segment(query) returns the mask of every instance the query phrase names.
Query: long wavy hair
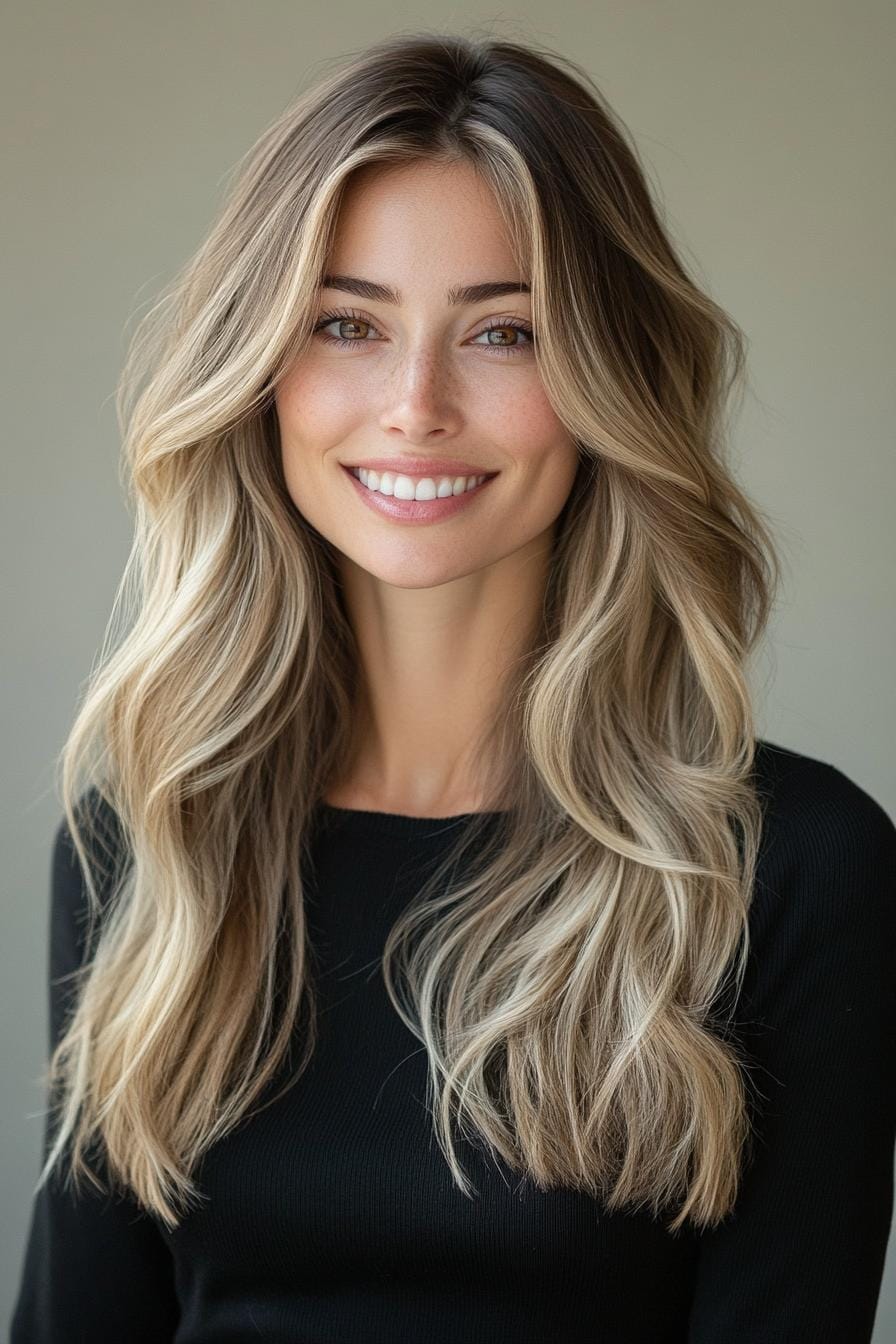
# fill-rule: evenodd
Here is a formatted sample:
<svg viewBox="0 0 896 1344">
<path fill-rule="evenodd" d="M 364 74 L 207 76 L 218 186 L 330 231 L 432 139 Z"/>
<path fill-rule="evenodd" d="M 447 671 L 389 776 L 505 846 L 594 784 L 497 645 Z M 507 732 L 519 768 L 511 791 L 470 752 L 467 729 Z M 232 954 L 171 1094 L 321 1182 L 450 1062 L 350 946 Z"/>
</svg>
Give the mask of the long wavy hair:
<svg viewBox="0 0 896 1344">
<path fill-rule="evenodd" d="M 316 1044 L 315 999 L 302 886 L 316 805 L 348 761 L 361 672 L 332 547 L 300 514 L 285 487 L 273 390 L 309 342 L 341 197 L 359 167 L 424 161 L 472 163 L 493 191 L 531 292 L 538 365 L 550 401 L 580 450 L 579 470 L 557 524 L 538 637 L 507 674 L 500 711 L 477 746 L 479 762 L 505 761 L 486 797 L 494 828 L 478 813 L 390 930 L 381 965 L 390 1001 L 426 1050 L 434 1132 L 460 1191 L 473 1193 L 456 1151 L 452 1123 L 543 1188 L 570 1186 L 598 1194 L 608 1207 L 673 1211 L 667 1230 L 714 1225 L 732 1208 L 753 1130 L 737 1040 L 726 1030 L 749 950 L 747 919 L 762 827 L 747 662 L 769 618 L 780 570 L 770 530 L 725 465 L 730 394 L 743 384 L 746 337 L 689 275 L 670 241 L 631 138 L 583 69 L 556 52 L 512 41 L 423 31 L 386 38 L 328 70 L 265 131 L 236 167 L 208 237 L 140 321 L 126 358 L 117 401 L 135 538 L 104 638 L 57 765 L 65 817 L 90 895 L 86 950 L 68 1020 L 45 1071 L 55 1132 L 37 1186 L 64 1160 L 69 1181 L 118 1182 L 171 1229 L 202 1193 L 193 1176 L 199 1158 L 260 1102 L 298 1040 L 300 1077 Z"/>
</svg>

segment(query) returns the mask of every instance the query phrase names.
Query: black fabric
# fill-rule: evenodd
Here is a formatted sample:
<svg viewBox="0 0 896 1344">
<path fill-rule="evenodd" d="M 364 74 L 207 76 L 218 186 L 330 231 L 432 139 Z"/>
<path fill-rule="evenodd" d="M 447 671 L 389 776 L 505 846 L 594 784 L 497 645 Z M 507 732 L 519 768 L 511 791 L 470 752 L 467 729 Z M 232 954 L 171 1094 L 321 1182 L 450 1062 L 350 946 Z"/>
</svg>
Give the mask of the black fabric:
<svg viewBox="0 0 896 1344">
<path fill-rule="evenodd" d="M 737 1008 L 736 1033 L 747 1051 L 757 1137 L 733 1215 L 712 1232 L 670 1234 L 645 1212 L 609 1215 L 593 1197 L 567 1190 L 544 1192 L 459 1138 L 460 1160 L 479 1195 L 470 1201 L 457 1190 L 432 1131 L 423 1047 L 394 1012 L 377 968 L 385 935 L 424 870 L 469 818 L 425 819 L 321 806 L 313 843 L 308 905 L 320 1008 L 318 1043 L 311 1064 L 292 1089 L 207 1152 L 199 1178 L 207 1201 L 172 1232 L 121 1197 L 67 1196 L 55 1181 L 36 1194 L 12 1327 L 11 1344 L 227 1344 L 262 1339 L 278 1344 L 575 1344 L 866 1344 L 871 1339 L 892 1212 L 896 1084 L 895 1060 L 896 828 L 881 806 L 837 768 L 762 740 L 755 765 L 767 816 L 750 925 L 750 962 Z M 85 896 L 64 822 L 53 849 L 50 954 L 51 1045 L 60 1029 L 64 992 L 57 979 L 81 963 Z"/>
</svg>

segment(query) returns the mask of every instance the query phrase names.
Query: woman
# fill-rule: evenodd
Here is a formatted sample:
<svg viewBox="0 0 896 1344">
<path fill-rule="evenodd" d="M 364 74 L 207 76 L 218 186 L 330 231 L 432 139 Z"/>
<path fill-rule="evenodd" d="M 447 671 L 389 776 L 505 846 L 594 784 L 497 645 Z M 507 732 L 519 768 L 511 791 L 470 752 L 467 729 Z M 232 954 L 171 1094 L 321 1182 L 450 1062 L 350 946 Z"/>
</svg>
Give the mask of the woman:
<svg viewBox="0 0 896 1344">
<path fill-rule="evenodd" d="M 893 823 L 871 797 L 834 767 L 756 738 L 746 665 L 767 621 L 779 570 L 769 532 L 724 465 L 726 397 L 745 365 L 740 330 L 689 278 L 655 213 L 635 151 L 583 71 L 559 57 L 513 43 L 424 33 L 385 40 L 327 76 L 269 129 L 250 153 L 209 238 L 141 332 L 123 378 L 126 458 L 137 506 L 135 623 L 94 674 L 61 760 L 65 816 L 55 838 L 52 907 L 52 1104 L 12 1340 L 95 1341 L 579 1341 L 869 1341 L 890 1221 L 894 1130 Z"/>
</svg>

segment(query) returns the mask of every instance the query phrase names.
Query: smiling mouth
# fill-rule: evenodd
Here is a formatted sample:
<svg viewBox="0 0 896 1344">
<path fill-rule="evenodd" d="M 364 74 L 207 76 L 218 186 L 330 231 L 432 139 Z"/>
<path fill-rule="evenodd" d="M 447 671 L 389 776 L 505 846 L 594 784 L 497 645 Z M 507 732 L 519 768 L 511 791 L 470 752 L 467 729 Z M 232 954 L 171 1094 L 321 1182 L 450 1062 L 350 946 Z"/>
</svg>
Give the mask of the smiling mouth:
<svg viewBox="0 0 896 1344">
<path fill-rule="evenodd" d="M 424 497 L 402 497 L 402 494 L 387 494 L 371 489 L 362 481 L 358 470 L 340 463 L 352 490 L 356 493 L 364 507 L 398 524 L 417 525 L 446 521 L 472 505 L 500 473 L 496 472 L 471 478 L 458 478 L 464 484 L 455 495 L 453 480 L 450 494 L 445 480 L 444 494 L 433 494 L 433 478 L 420 477 L 417 482 L 428 481 Z M 412 483 L 410 478 L 404 477 L 408 487 Z"/>
<path fill-rule="evenodd" d="M 372 472 L 362 467 L 351 467 L 343 465 L 345 470 L 357 480 L 370 493 L 399 501 L 420 503 L 451 498 L 471 493 L 499 473 L 495 472 L 465 475 L 428 475 L 393 472 Z M 379 484 L 386 475 L 391 476 L 390 487 L 384 491 Z M 371 474 L 378 479 L 375 487 L 370 484 Z"/>
</svg>

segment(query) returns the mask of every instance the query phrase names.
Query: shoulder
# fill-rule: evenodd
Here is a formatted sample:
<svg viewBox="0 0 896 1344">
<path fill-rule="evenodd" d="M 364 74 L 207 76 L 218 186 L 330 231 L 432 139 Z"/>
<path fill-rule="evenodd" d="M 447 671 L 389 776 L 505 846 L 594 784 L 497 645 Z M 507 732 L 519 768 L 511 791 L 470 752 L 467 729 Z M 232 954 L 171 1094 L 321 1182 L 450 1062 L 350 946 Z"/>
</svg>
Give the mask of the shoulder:
<svg viewBox="0 0 896 1344">
<path fill-rule="evenodd" d="M 779 948 L 838 949 L 842 958 L 854 952 L 858 968 L 864 956 L 872 959 L 883 947 L 889 957 L 896 938 L 896 827 L 884 807 L 852 778 L 832 764 L 759 739 L 754 762 L 755 780 L 763 811 L 763 828 L 758 859 L 752 923 L 757 940 L 775 939 Z"/>
<path fill-rule="evenodd" d="M 83 837 L 94 877 L 101 877 L 110 865 L 116 869 L 124 851 L 122 826 L 116 811 L 97 786 L 90 786 L 78 799 L 75 808 L 76 821 Z M 63 814 L 56 825 L 52 840 L 52 851 L 54 866 L 63 870 L 78 865 L 77 852 L 67 816 Z"/>
<path fill-rule="evenodd" d="M 51 843 L 51 883 L 50 934 L 56 962 L 80 962 L 86 953 L 86 937 L 90 914 L 89 894 L 82 861 L 75 844 L 67 816 L 63 814 L 56 824 Z M 121 822 L 113 807 L 97 787 L 93 786 L 80 795 L 75 806 L 75 815 L 101 911 L 105 909 L 120 876 L 126 852 Z"/>
<path fill-rule="evenodd" d="M 873 857 L 891 861 L 896 857 L 896 826 L 880 803 L 847 774 L 834 765 L 760 738 L 755 745 L 754 777 L 763 808 L 765 832 L 764 857 L 780 866 L 807 865 L 815 870 L 835 864 L 866 863 Z"/>
</svg>

